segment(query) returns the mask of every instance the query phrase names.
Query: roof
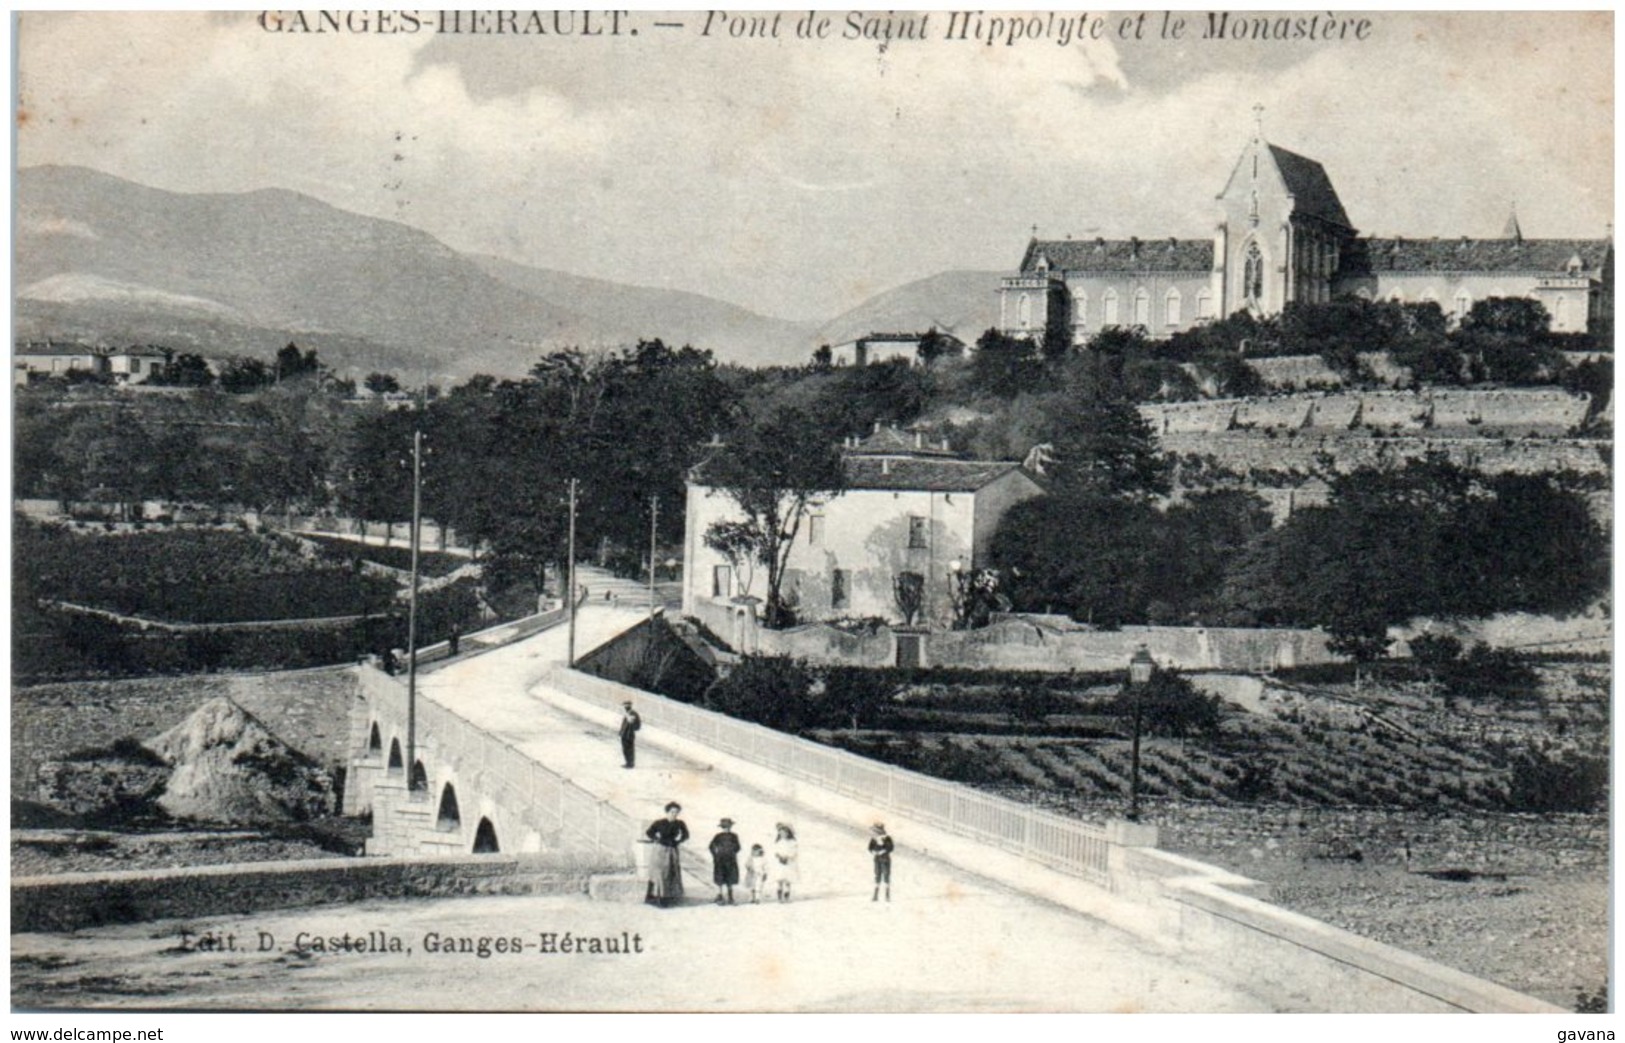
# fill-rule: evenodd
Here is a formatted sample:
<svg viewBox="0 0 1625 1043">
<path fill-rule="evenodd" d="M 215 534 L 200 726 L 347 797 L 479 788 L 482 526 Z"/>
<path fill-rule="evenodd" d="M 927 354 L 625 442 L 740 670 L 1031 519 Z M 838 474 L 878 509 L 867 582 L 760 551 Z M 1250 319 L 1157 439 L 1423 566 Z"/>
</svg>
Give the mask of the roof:
<svg viewBox="0 0 1625 1043">
<path fill-rule="evenodd" d="M 1176 238 L 1111 240 L 1097 238 L 1092 240 L 1031 240 L 1019 270 L 1026 272 L 1037 271 L 1040 257 L 1047 259 L 1049 268 L 1068 271 L 1126 272 L 1165 271 L 1211 272 L 1213 265 L 1213 240 Z"/>
<path fill-rule="evenodd" d="M 110 357 L 120 356 L 165 358 L 169 354 L 163 349 L 151 346 L 138 345 L 120 348 L 111 348 L 104 353 Z"/>
<path fill-rule="evenodd" d="M 925 440 L 923 433 L 902 431 L 894 426 L 882 427 L 877 425 L 876 430 L 846 450 L 849 455 L 911 455 L 935 458 L 942 457 L 958 457 L 955 453 L 939 445 L 933 445 Z"/>
<path fill-rule="evenodd" d="M 1324 167 L 1319 162 L 1274 145 L 1268 145 L 1269 151 L 1295 204 L 1295 213 L 1306 214 L 1343 227 L 1353 229 L 1349 219 Z"/>
<path fill-rule="evenodd" d="M 1608 239 L 1432 239 L 1364 238 L 1355 241 L 1345 261 L 1343 273 L 1421 271 L 1529 272 L 1564 273 L 1572 259 L 1579 258 L 1583 271 L 1600 273 L 1613 249 Z"/>
<path fill-rule="evenodd" d="M 104 353 L 100 350 L 91 346 L 59 343 L 33 343 L 15 346 L 13 356 L 96 356 Z"/>
<path fill-rule="evenodd" d="M 1022 471 L 1019 463 L 1004 461 L 982 461 L 902 456 L 868 456 L 855 455 L 844 458 L 848 489 L 942 492 L 974 492 L 1011 473 Z"/>
</svg>

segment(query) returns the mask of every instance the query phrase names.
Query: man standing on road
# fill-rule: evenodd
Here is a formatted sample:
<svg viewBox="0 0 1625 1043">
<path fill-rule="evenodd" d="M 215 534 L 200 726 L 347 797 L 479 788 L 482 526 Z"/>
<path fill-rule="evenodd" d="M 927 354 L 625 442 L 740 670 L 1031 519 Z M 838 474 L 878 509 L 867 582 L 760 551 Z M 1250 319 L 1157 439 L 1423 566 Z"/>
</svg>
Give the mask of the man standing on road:
<svg viewBox="0 0 1625 1043">
<path fill-rule="evenodd" d="M 636 734 L 641 726 L 641 718 L 634 709 L 631 701 L 625 701 L 623 705 L 623 717 L 620 723 L 619 734 L 625 768 L 630 769 L 635 766 L 635 748 Z"/>
</svg>

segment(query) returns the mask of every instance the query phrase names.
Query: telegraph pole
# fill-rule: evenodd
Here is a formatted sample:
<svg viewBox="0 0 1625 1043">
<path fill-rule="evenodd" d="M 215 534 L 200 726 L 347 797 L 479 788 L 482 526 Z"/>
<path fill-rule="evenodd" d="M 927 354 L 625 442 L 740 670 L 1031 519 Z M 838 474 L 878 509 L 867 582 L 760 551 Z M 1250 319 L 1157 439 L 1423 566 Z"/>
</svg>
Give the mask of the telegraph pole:
<svg viewBox="0 0 1625 1043">
<path fill-rule="evenodd" d="M 417 604 L 418 598 L 421 507 L 421 464 L 422 430 L 415 430 L 413 437 L 413 490 L 412 523 L 410 541 L 410 580 L 408 646 L 407 776 L 409 794 L 415 787 L 413 771 L 415 765 L 416 709 Z"/>
<path fill-rule="evenodd" d="M 650 616 L 654 615 L 656 607 L 656 583 L 655 570 L 657 550 L 657 527 L 660 503 L 658 495 L 652 499 L 651 512 L 649 566 L 649 596 Z"/>
<path fill-rule="evenodd" d="M 569 483 L 568 563 L 567 575 L 568 635 L 567 665 L 572 669 L 576 663 L 577 601 L 576 568 L 576 512 L 577 480 L 572 478 Z"/>
</svg>

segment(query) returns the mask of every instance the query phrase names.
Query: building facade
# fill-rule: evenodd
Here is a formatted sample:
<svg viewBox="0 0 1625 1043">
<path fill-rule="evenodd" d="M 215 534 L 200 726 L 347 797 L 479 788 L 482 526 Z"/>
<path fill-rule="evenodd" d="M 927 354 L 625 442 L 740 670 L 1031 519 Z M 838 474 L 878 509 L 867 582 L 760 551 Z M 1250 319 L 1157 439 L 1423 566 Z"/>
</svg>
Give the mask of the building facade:
<svg viewBox="0 0 1625 1043">
<path fill-rule="evenodd" d="M 1015 462 L 966 460 L 940 446 L 927 445 L 922 435 L 879 427 L 869 438 L 847 445 L 844 460 L 847 489 L 815 505 L 802 520 L 780 589 L 801 620 L 877 617 L 903 623 L 897 595 L 899 585 L 918 587 L 920 602 L 919 624 L 944 625 L 952 618 L 951 587 L 955 574 L 983 567 L 998 522 L 1012 505 L 1044 492 L 1038 482 Z M 731 561 L 705 543 L 705 534 L 714 522 L 741 518 L 736 504 L 724 491 L 705 485 L 702 468 L 688 483 L 685 543 L 684 614 L 695 615 L 699 600 L 726 603 L 738 597 L 766 598 L 766 567 Z"/>
<path fill-rule="evenodd" d="M 1266 142 L 1259 130 L 1248 143 L 1217 199 L 1217 219 L 1212 240 L 1163 238 L 1030 240 L 1017 273 L 1003 278 L 1000 288 L 1000 328 L 1006 335 L 1079 344 L 1106 327 L 1141 327 L 1149 336 L 1163 338 L 1203 322 L 1245 310 L 1259 316 L 1277 315 L 1289 302 L 1322 303 L 1342 294 L 1412 303 L 1433 301 L 1458 322 L 1477 301 L 1492 297 L 1534 298 L 1545 306 L 1555 332 L 1594 332 L 1612 324 L 1612 239 L 1525 239 L 1514 214 L 1499 239 L 1360 238 L 1321 163 Z"/>
</svg>

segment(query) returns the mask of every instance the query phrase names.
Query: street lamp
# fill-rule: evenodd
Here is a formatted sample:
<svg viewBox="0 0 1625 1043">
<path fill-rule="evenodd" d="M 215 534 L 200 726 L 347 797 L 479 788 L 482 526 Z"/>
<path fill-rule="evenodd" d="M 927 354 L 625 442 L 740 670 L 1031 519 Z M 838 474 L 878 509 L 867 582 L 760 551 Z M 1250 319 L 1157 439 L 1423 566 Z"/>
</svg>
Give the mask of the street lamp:
<svg viewBox="0 0 1625 1043">
<path fill-rule="evenodd" d="M 1130 822 L 1138 822 L 1140 818 L 1140 756 L 1143 698 L 1144 690 L 1154 676 L 1156 664 L 1146 647 L 1142 643 L 1129 661 L 1127 686 L 1132 699 L 1132 726 L 1130 806 L 1127 817 Z"/>
</svg>

